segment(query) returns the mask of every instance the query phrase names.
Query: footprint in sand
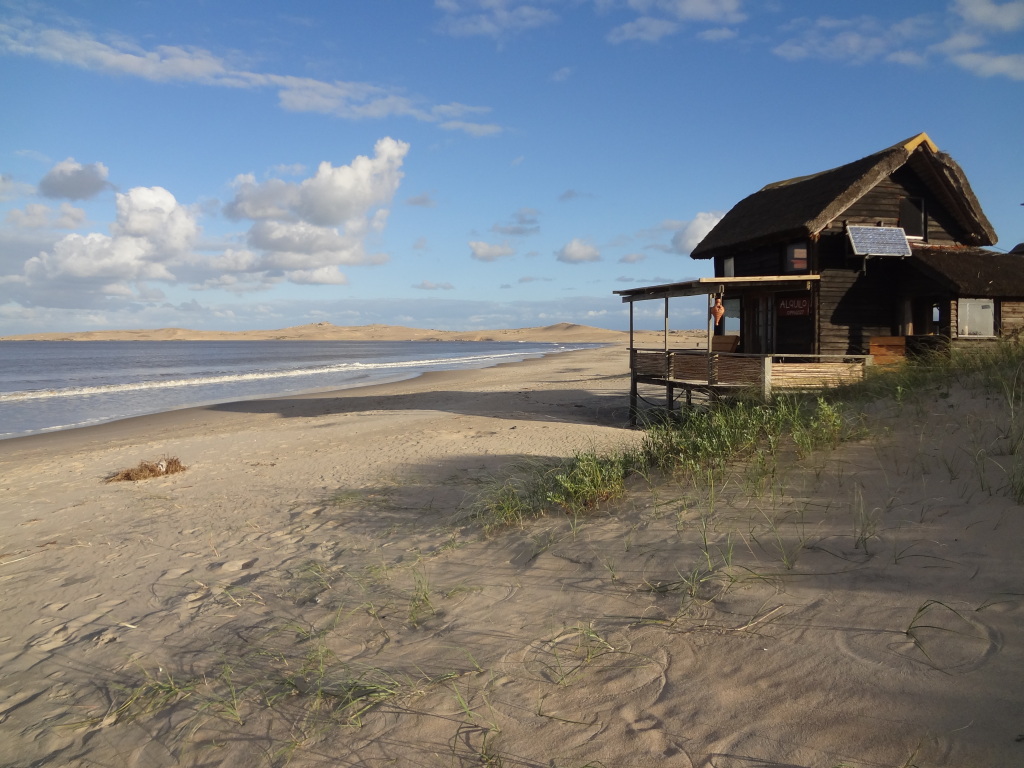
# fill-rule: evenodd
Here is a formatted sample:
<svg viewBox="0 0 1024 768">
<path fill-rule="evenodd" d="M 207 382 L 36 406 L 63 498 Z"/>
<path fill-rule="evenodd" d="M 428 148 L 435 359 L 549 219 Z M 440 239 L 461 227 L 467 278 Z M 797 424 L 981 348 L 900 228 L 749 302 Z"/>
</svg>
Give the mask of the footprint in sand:
<svg viewBox="0 0 1024 768">
<path fill-rule="evenodd" d="M 181 567 L 166 571 L 157 579 L 160 580 L 177 579 L 189 573 L 193 570 L 191 567 Z"/>
<path fill-rule="evenodd" d="M 258 561 L 258 557 L 245 560 L 235 560 L 217 563 L 208 564 L 206 570 L 211 571 L 238 572 L 250 569 Z"/>
<path fill-rule="evenodd" d="M 672 741 L 665 732 L 663 723 L 659 718 L 638 710 L 634 705 L 626 705 L 618 713 L 626 722 L 626 737 L 637 744 L 637 752 L 645 752 L 661 759 L 672 758 L 671 762 L 659 762 L 659 765 L 683 766 L 690 767 L 692 763 L 680 745 Z"/>
</svg>

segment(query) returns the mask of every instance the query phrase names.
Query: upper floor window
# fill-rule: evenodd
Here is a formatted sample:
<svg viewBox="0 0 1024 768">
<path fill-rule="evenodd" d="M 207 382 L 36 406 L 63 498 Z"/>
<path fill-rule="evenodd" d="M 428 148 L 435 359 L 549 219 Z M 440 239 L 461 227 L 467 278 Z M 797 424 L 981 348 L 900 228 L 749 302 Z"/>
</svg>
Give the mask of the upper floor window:
<svg viewBox="0 0 1024 768">
<path fill-rule="evenodd" d="M 808 251 L 806 242 L 790 243 L 786 247 L 785 258 L 783 268 L 784 273 L 795 273 L 806 272 L 808 269 Z"/>
<path fill-rule="evenodd" d="M 900 199 L 899 224 L 909 239 L 926 239 L 927 233 L 924 200 L 920 198 L 905 197 Z"/>
</svg>

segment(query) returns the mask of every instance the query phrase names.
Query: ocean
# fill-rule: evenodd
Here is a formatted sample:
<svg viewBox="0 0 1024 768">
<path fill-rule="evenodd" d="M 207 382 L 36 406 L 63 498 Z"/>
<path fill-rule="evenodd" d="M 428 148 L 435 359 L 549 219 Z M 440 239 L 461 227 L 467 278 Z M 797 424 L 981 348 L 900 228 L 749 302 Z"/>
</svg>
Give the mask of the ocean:
<svg viewBox="0 0 1024 768">
<path fill-rule="evenodd" d="M 410 378 L 431 371 L 480 368 L 599 345 L 505 342 L 254 341 L 130 341 L 52 342 L 0 341 L 0 439 L 82 427 L 125 418 L 211 404 L 350 388 Z"/>
</svg>

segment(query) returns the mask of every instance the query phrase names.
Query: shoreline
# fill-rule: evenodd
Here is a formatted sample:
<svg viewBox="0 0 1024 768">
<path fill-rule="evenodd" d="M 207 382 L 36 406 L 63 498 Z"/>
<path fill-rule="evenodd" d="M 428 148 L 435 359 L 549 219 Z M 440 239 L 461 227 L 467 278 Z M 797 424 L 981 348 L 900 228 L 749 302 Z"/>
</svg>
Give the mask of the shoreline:
<svg viewBox="0 0 1024 768">
<path fill-rule="evenodd" d="M 342 409 L 350 400 L 371 401 L 395 396 L 428 398 L 438 387 L 463 386 L 472 391 L 489 385 L 497 373 L 505 369 L 515 369 L 519 374 L 516 379 L 524 377 L 528 370 L 552 359 L 610 349 L 607 345 L 582 350 L 554 351 L 533 358 L 511 362 L 502 362 L 487 367 L 439 371 L 428 371 L 391 381 L 358 385 L 345 388 L 278 396 L 225 401 L 220 403 L 187 407 L 118 419 L 102 423 L 0 439 L 0 455 L 21 451 L 49 450 L 55 448 L 62 450 L 78 450 L 102 444 L 122 444 L 137 440 L 152 440 L 155 435 L 192 434 L 209 429 L 219 429 L 229 424 L 234 428 L 264 421 L 267 417 L 258 415 L 272 412 L 275 403 L 289 403 L 288 408 L 301 410 L 305 417 L 314 418 L 331 407 L 326 401 L 337 401 Z M 622 402 L 628 403 L 628 378 Z M 621 352 L 622 363 L 628 363 L 628 357 Z M 248 418 L 239 414 L 251 414 Z"/>
</svg>

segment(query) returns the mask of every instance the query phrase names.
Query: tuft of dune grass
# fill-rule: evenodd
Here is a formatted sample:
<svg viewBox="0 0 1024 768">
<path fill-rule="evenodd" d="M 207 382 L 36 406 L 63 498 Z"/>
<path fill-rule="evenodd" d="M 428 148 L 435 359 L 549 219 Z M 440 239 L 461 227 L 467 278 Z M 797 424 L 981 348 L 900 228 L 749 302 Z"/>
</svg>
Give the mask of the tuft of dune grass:
<svg viewBox="0 0 1024 768">
<path fill-rule="evenodd" d="M 142 461 L 135 467 L 123 469 L 105 479 L 106 483 L 114 482 L 137 481 L 167 475 L 180 473 L 188 468 L 176 457 L 168 457 L 155 462 Z"/>
</svg>

